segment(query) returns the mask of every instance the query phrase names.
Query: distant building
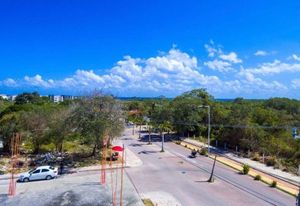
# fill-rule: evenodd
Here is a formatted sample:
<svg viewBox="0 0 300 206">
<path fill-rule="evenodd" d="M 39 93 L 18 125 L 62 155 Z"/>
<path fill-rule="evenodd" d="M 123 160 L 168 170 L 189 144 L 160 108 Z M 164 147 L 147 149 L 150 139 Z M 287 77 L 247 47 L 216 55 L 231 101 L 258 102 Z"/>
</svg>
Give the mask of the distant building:
<svg viewBox="0 0 300 206">
<path fill-rule="evenodd" d="M 48 96 L 50 100 L 56 103 L 63 102 L 64 98 L 63 100 L 63 96 L 59 95 L 50 95 Z"/>
<path fill-rule="evenodd" d="M 63 99 L 63 101 L 67 100 L 71 100 L 75 99 L 74 96 L 68 95 L 61 95 L 61 96 Z"/>
<path fill-rule="evenodd" d="M 1 97 L 4 99 L 8 100 L 8 96 L 4 94 L 0 94 L 0 98 Z"/>
<path fill-rule="evenodd" d="M 8 100 L 12 101 L 16 101 L 15 100 L 17 96 L 18 95 L 8 95 Z"/>
</svg>

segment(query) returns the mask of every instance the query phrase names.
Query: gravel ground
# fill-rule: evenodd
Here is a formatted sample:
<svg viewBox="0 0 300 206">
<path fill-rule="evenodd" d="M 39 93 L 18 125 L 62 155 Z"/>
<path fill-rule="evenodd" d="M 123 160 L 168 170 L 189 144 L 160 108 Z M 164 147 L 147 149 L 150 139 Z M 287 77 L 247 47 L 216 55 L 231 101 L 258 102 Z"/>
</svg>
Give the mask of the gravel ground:
<svg viewBox="0 0 300 206">
<path fill-rule="evenodd" d="M 13 198 L 7 198 L 7 189 L 8 181 L 2 180 L 0 183 L 0 199 L 1 205 L 14 206 L 18 205 L 27 206 L 70 206 L 84 205 L 88 206 L 100 206 L 112 205 L 111 175 L 110 170 L 106 176 L 106 185 L 100 185 L 100 171 L 92 172 L 80 172 L 75 174 L 65 175 L 53 180 L 45 181 L 38 181 L 26 183 L 17 183 L 17 195 Z M 124 172 L 124 182 L 123 205 L 134 206 L 142 206 L 143 204 L 127 176 Z M 114 169 L 113 174 L 113 180 L 115 184 L 116 173 Z M 119 197 L 120 193 L 118 190 L 117 195 L 117 204 L 119 204 Z M 120 178 L 118 183 L 120 187 Z M 120 176 L 120 169 L 118 173 Z"/>
</svg>

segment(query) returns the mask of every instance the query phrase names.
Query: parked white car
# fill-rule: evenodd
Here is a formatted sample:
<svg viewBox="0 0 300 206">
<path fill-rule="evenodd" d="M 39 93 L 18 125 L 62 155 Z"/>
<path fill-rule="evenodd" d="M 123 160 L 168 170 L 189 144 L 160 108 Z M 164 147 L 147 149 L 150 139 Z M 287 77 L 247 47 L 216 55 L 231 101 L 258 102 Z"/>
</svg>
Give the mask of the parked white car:
<svg viewBox="0 0 300 206">
<path fill-rule="evenodd" d="M 22 173 L 19 178 L 19 181 L 23 182 L 27 182 L 35 180 L 49 180 L 54 178 L 57 177 L 58 172 L 58 168 L 57 168 L 50 166 L 41 166 L 24 173 Z"/>
</svg>

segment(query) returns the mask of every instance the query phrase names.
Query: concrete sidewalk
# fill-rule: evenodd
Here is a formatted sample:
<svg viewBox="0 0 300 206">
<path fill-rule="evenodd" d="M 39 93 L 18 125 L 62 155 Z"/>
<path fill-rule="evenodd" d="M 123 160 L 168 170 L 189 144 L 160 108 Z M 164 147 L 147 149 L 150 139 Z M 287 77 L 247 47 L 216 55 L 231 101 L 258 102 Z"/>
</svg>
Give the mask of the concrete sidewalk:
<svg viewBox="0 0 300 206">
<path fill-rule="evenodd" d="M 249 173 L 247 174 L 253 177 L 257 176 L 255 175 L 260 175 L 261 177 L 261 181 L 269 185 L 271 185 L 273 181 L 277 181 L 277 188 L 291 195 L 296 196 L 298 195 L 299 191 L 299 187 L 286 181 L 284 181 L 284 178 L 278 178 L 272 174 L 268 174 L 268 172 L 267 171 L 263 171 L 263 169 L 258 170 L 254 167 L 251 165 L 247 163 L 251 168 Z M 241 172 L 243 164 L 246 164 L 243 162 L 239 162 L 226 156 L 227 155 L 218 155 L 217 160 L 219 162 L 232 168 Z M 182 145 L 190 149 L 198 149 L 203 147 L 207 145 L 194 140 L 186 139 L 180 143 Z M 214 155 L 210 155 L 211 158 L 214 158 Z"/>
</svg>

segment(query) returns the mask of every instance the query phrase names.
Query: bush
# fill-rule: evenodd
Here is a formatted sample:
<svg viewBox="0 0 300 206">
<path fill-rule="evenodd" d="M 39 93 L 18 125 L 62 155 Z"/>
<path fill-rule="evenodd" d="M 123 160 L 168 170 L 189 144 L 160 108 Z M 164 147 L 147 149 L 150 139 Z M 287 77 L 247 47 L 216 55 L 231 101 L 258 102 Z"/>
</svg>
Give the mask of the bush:
<svg viewBox="0 0 300 206">
<path fill-rule="evenodd" d="M 274 181 L 274 179 L 270 186 L 274 188 L 277 186 L 277 181 Z"/>
<path fill-rule="evenodd" d="M 254 180 L 260 181 L 261 180 L 261 176 L 260 175 L 256 175 L 254 178 Z"/>
<path fill-rule="evenodd" d="M 260 157 L 259 153 L 256 152 L 256 154 L 255 152 L 252 158 L 252 160 L 257 161 L 261 160 L 260 159 Z"/>
<path fill-rule="evenodd" d="M 208 153 L 208 150 L 205 148 L 203 148 L 202 150 L 201 148 L 200 155 L 205 155 L 205 157 Z"/>
<path fill-rule="evenodd" d="M 266 164 L 268 166 L 274 166 L 276 164 L 276 160 L 275 157 L 269 157 L 268 159 L 267 157 Z"/>
<path fill-rule="evenodd" d="M 248 174 L 250 170 L 250 166 L 246 164 L 244 164 L 243 167 L 242 173 L 244 174 Z"/>
</svg>

